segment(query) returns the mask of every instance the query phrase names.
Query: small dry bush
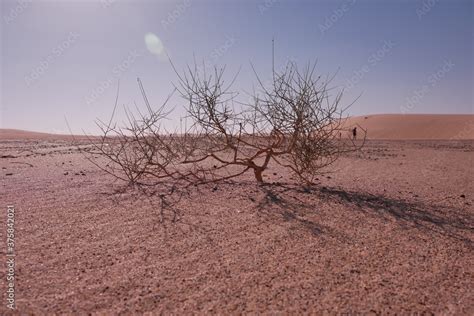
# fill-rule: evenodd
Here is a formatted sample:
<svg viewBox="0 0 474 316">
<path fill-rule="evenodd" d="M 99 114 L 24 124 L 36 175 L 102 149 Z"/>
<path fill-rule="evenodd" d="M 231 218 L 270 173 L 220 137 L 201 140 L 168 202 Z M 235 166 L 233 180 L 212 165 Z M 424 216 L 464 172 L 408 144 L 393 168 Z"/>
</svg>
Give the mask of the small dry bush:
<svg viewBox="0 0 474 316">
<path fill-rule="evenodd" d="M 232 89 L 236 76 L 226 85 L 224 81 L 225 68 L 215 68 L 209 73 L 195 65 L 180 74 L 173 65 L 178 78 L 175 89 L 186 102 L 187 115 L 185 119 L 192 123 L 171 135 L 162 125 L 169 114 L 166 110 L 167 101 L 159 109 L 153 109 L 148 101 L 142 83 L 138 81 L 146 106 L 146 113 L 126 111 L 127 125 L 118 127 L 113 121 L 117 105 L 117 101 L 110 121 L 98 122 L 102 135 L 99 141 L 95 139 L 92 154 L 104 158 L 106 163 L 94 161 L 101 169 L 118 178 L 133 184 L 154 185 L 176 183 L 191 185 L 214 182 L 235 178 L 247 172 L 253 172 L 256 182 L 264 182 L 264 172 L 273 164 L 289 169 L 293 175 L 305 183 L 312 183 L 314 178 L 323 172 L 343 154 L 359 150 L 365 142 L 365 130 L 358 141 L 349 135 L 343 114 L 348 107 L 341 107 L 342 91 L 338 92 L 329 86 L 333 78 L 317 76 L 315 64 L 300 70 L 294 62 L 289 62 L 281 72 L 273 71 L 271 85 L 265 86 L 254 70 L 258 86 L 251 98 L 252 102 L 242 103 L 236 100 L 238 93 Z"/>
</svg>

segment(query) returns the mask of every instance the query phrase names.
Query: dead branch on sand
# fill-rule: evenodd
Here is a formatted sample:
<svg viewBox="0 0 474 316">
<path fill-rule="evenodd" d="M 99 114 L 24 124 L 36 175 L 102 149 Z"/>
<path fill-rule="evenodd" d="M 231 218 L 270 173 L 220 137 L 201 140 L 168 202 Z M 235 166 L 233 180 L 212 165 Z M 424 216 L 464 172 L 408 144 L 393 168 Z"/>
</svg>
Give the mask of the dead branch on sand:
<svg viewBox="0 0 474 316">
<path fill-rule="evenodd" d="M 238 93 L 232 90 L 237 74 L 229 84 L 224 83 L 225 68 L 215 68 L 209 73 L 195 65 L 180 74 L 173 65 L 178 78 L 176 90 L 187 103 L 187 115 L 185 119 L 191 121 L 190 126 L 186 126 L 178 133 L 171 134 L 162 126 L 169 113 L 165 109 L 168 100 L 156 110 L 151 107 L 140 79 L 138 83 L 146 106 L 146 113 L 138 111 L 137 115 L 126 109 L 127 125 L 121 128 L 113 121 L 117 106 L 117 101 L 109 122 L 97 122 L 103 134 L 99 139 L 93 139 L 90 155 L 105 158 L 106 164 L 92 159 L 98 167 L 117 178 L 133 184 L 157 186 L 166 183 L 179 183 L 185 185 L 193 185 L 217 182 L 235 178 L 247 172 L 253 172 L 257 182 L 264 183 L 264 173 L 272 163 L 286 168 L 303 183 L 312 183 L 315 177 L 320 174 L 343 154 L 359 150 L 365 143 L 365 130 L 359 141 L 347 136 L 343 114 L 347 107 L 341 108 L 342 91 L 336 92 L 329 85 L 334 77 L 323 77 L 315 75 L 316 63 L 301 70 L 293 62 L 289 62 L 281 73 L 273 70 L 271 85 L 265 86 L 254 70 L 258 83 L 251 102 L 241 103 L 236 100 Z"/>
</svg>

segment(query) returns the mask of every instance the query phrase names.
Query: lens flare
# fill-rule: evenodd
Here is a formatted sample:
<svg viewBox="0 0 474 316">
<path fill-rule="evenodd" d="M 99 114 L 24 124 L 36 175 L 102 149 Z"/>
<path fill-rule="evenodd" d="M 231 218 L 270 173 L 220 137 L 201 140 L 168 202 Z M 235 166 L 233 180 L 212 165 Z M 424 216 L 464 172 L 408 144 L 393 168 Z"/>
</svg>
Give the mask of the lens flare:
<svg viewBox="0 0 474 316">
<path fill-rule="evenodd" d="M 161 57 L 164 55 L 164 46 L 162 42 L 158 36 L 152 33 L 147 33 L 144 38 L 147 49 L 153 54 L 158 56 Z"/>
</svg>

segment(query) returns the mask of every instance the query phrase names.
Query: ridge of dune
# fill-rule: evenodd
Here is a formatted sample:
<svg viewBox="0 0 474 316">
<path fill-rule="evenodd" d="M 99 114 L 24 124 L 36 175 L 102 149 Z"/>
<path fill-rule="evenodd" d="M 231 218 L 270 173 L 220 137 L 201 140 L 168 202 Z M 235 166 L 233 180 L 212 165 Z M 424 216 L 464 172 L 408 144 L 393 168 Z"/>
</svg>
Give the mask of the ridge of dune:
<svg viewBox="0 0 474 316">
<path fill-rule="evenodd" d="M 344 125 L 349 127 L 358 125 L 367 131 L 367 139 L 373 139 L 400 140 L 467 140 L 474 139 L 474 115 L 468 114 L 459 115 L 453 114 L 381 114 L 377 115 L 372 115 L 349 117 Z"/>
<path fill-rule="evenodd" d="M 48 133 L 38 132 L 29 131 L 25 130 L 13 129 L 0 129 L 0 137 L 3 138 L 22 138 L 26 137 L 30 138 L 30 137 L 34 138 L 41 137 L 45 137 L 56 136 L 56 135 Z"/>
<path fill-rule="evenodd" d="M 27 139 L 34 140 L 71 140 L 75 138 L 80 139 L 86 137 L 83 135 L 76 135 L 56 134 L 30 131 L 17 129 L 0 129 L 0 139 L 5 140 L 23 140 Z"/>
</svg>

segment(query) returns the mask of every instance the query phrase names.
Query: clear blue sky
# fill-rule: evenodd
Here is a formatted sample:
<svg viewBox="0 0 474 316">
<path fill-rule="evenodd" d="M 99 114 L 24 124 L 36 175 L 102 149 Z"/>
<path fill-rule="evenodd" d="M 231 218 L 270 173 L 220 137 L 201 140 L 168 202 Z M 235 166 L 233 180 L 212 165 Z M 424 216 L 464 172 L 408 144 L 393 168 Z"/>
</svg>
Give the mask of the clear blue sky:
<svg viewBox="0 0 474 316">
<path fill-rule="evenodd" d="M 75 132 L 83 130 L 94 132 L 94 119 L 106 118 L 113 108 L 118 79 L 120 78 L 120 105 L 144 107 L 135 78 L 141 77 L 152 105 L 160 105 L 171 91 L 176 78 L 163 52 L 168 52 L 179 69 L 193 62 L 193 56 L 207 64 L 227 65 L 229 77 L 242 66 L 236 87 L 249 91 L 255 81 L 250 65 L 251 61 L 263 79 L 269 78 L 271 67 L 271 40 L 275 38 L 277 68 L 290 58 L 303 66 L 310 60 L 318 60 L 319 72 L 324 75 L 339 71 L 333 85 L 347 89 L 345 101 L 349 102 L 362 93 L 361 97 L 348 114 L 357 115 L 389 113 L 473 113 L 473 0 L 424 0 L 402 1 L 349 0 L 343 1 L 223 0 L 207 1 L 189 0 L 167 1 L 95 0 L 57 1 L 1 0 L 1 106 L 0 127 L 52 132 L 67 132 L 65 116 Z M 169 124 L 176 124 L 185 104 L 178 98 L 173 98 L 171 104 L 177 108 Z"/>
</svg>

